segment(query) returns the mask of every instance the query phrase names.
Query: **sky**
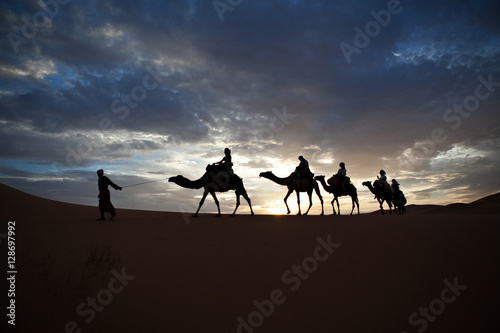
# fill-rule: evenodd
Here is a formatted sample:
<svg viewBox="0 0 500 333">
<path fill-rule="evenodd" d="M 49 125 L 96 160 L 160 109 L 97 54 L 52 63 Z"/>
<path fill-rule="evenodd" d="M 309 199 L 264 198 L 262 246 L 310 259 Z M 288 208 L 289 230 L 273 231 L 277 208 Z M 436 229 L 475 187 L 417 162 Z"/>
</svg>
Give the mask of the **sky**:
<svg viewBox="0 0 500 333">
<path fill-rule="evenodd" d="M 156 181 L 111 192 L 115 207 L 153 210 L 195 212 L 203 190 L 184 189 L 165 180 L 179 174 L 194 180 L 203 175 L 206 165 L 221 160 L 225 147 L 231 148 L 235 174 L 242 177 L 256 214 L 286 214 L 283 200 L 287 189 L 257 175 L 267 170 L 286 178 L 298 164 L 298 155 L 304 155 L 316 175 L 332 176 L 342 161 L 358 192 L 362 212 L 371 212 L 379 206 L 362 182 L 375 179 L 382 168 L 390 179 L 397 179 L 410 204 L 443 204 L 469 202 L 500 191 L 500 1 L 452 0 L 259 1 L 242 0 L 116 1 L 49 0 L 45 1 L 1 1 L 0 10 L 0 183 L 46 198 L 88 205 L 97 205 L 97 169 L 101 169 L 120 186 Z M 235 204 L 234 192 L 218 194 L 223 214 L 232 212 Z M 342 214 L 350 213 L 350 199 L 344 196 L 340 201 Z M 325 201 L 325 212 L 331 214 L 331 195 L 321 188 Z M 201 212 L 217 212 L 212 199 L 208 197 Z M 311 215 L 320 213 L 319 200 L 314 194 Z M 288 200 L 293 213 L 298 212 L 295 193 Z M 247 203 L 243 200 L 238 213 L 249 214 Z M 302 209 L 307 208 L 307 194 L 301 194 Z"/>
</svg>

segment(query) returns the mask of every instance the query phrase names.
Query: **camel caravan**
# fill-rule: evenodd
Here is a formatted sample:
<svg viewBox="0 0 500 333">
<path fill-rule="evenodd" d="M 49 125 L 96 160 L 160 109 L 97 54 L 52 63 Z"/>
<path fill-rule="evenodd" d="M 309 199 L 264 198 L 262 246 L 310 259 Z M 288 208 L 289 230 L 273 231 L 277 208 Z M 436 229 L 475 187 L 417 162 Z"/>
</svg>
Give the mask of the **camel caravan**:
<svg viewBox="0 0 500 333">
<path fill-rule="evenodd" d="M 340 214 L 340 207 L 338 197 L 347 196 L 351 197 L 352 205 L 351 216 L 356 208 L 359 215 L 359 204 L 356 187 L 351 182 L 346 173 L 345 163 L 340 163 L 338 172 L 326 181 L 324 175 L 316 176 L 310 171 L 308 162 L 303 156 L 299 156 L 300 163 L 288 177 L 282 178 L 275 175 L 270 171 L 260 173 L 259 177 L 266 178 L 279 185 L 287 186 L 288 191 L 284 198 L 284 202 L 287 209 L 287 214 L 291 213 L 287 200 L 292 193 L 296 192 L 298 207 L 298 215 L 302 215 L 300 204 L 300 192 L 307 192 L 309 199 L 309 207 L 303 215 L 307 215 L 312 206 L 312 193 L 315 192 L 321 203 L 321 215 L 324 215 L 323 199 L 319 188 L 318 181 L 325 191 L 334 195 L 331 203 L 334 215 Z M 193 217 L 197 217 L 200 210 L 208 194 L 212 195 L 218 210 L 217 216 L 221 216 L 219 202 L 215 193 L 234 190 L 236 195 L 236 206 L 231 216 L 234 216 L 240 204 L 240 195 L 246 200 L 250 208 L 251 215 L 254 215 L 250 199 L 244 187 L 242 178 L 233 173 L 230 149 L 226 148 L 224 152 L 225 156 L 221 161 L 207 165 L 205 173 L 198 180 L 190 180 L 180 174 L 167 180 L 185 188 L 196 189 L 204 188 L 203 196 Z M 362 183 L 373 193 L 380 206 L 382 214 L 384 214 L 383 203 L 387 203 L 391 215 L 393 204 L 395 213 L 404 214 L 405 210 L 406 199 L 403 193 L 399 188 L 399 183 L 393 178 L 392 185 L 388 183 L 385 171 L 381 169 L 380 174 L 374 182 L 366 181 Z M 337 205 L 337 211 L 335 207 L 335 201 Z"/>
</svg>

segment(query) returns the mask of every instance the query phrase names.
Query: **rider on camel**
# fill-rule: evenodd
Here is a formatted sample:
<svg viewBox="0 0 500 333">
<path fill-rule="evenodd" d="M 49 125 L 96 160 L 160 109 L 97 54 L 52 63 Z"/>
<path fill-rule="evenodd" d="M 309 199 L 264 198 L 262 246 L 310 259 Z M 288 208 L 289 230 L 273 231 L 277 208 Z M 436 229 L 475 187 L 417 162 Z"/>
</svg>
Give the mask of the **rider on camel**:
<svg viewBox="0 0 500 333">
<path fill-rule="evenodd" d="M 347 171 L 345 167 L 345 163 L 341 162 L 339 165 L 340 168 L 337 173 L 332 176 L 328 181 L 331 187 L 337 184 L 340 184 L 342 188 L 342 191 L 345 191 L 345 184 L 348 183 L 348 179 L 346 175 Z"/>
<path fill-rule="evenodd" d="M 384 170 L 380 170 L 380 177 L 377 176 L 377 179 L 380 181 L 381 185 L 381 186 L 385 187 L 386 190 L 390 190 L 392 193 L 393 191 L 390 185 L 387 180 L 386 172 Z"/>
<path fill-rule="evenodd" d="M 397 193 L 400 192 L 399 184 L 396 179 L 392 179 L 392 184 L 391 186 L 393 193 Z"/>
<path fill-rule="evenodd" d="M 214 163 L 214 165 L 218 165 L 221 171 L 225 171 L 232 175 L 234 174 L 232 167 L 233 165 L 232 161 L 231 152 L 229 148 L 225 148 L 224 152 L 225 156 L 223 157 L 221 161 Z"/>
<path fill-rule="evenodd" d="M 340 168 L 337 173 L 337 174 L 333 176 L 336 177 L 339 181 L 342 187 L 342 190 L 345 191 L 346 175 L 347 171 L 345 167 L 345 163 L 343 162 L 342 161 L 339 165 Z"/>
<path fill-rule="evenodd" d="M 308 162 L 302 155 L 297 158 L 301 161 L 300 162 L 298 166 L 297 166 L 295 171 L 297 176 L 300 178 L 304 177 L 311 178 L 309 179 L 313 180 L 313 173 L 310 171 Z"/>
</svg>

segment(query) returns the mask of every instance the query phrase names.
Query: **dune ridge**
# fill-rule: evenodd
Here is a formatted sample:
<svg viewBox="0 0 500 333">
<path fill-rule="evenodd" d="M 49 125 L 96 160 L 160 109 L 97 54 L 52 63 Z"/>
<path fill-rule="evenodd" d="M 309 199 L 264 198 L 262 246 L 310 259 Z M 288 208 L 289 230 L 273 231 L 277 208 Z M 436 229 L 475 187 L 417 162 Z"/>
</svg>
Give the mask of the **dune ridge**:
<svg viewBox="0 0 500 333">
<path fill-rule="evenodd" d="M 500 193 L 496 193 L 474 201 L 470 203 L 454 203 L 446 205 L 419 205 L 411 204 L 406 206 L 407 211 L 406 214 L 500 214 Z M 64 207 L 69 210 L 92 209 L 96 210 L 96 207 L 61 202 L 35 196 L 18 190 L 0 183 L 0 196 L 7 207 L 11 210 L 17 210 L 21 213 L 27 205 L 43 212 L 50 211 L 55 207 L 58 211 Z M 131 210 L 124 208 L 119 208 L 119 210 L 133 211 L 139 215 L 142 210 Z M 144 211 L 153 214 L 161 214 L 166 212 L 152 211 Z M 381 210 L 376 211 L 363 214 L 379 214 Z M 167 212 L 170 213 L 177 213 L 175 212 Z"/>
</svg>

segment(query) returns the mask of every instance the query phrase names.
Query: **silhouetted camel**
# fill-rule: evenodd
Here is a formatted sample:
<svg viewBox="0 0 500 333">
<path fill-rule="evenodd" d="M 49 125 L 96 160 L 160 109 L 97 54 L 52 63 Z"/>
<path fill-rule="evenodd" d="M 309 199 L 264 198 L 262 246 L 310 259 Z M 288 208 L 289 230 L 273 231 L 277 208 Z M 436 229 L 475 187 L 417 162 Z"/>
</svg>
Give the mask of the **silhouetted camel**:
<svg viewBox="0 0 500 333">
<path fill-rule="evenodd" d="M 407 201 L 402 191 L 400 189 L 399 191 L 395 192 L 393 196 L 393 199 L 394 209 L 397 215 L 399 211 L 399 214 L 403 215 L 406 210 L 405 207 Z"/>
<path fill-rule="evenodd" d="M 340 210 L 338 198 L 339 197 L 347 195 L 351 197 L 352 203 L 352 209 L 350 214 L 351 216 L 353 212 L 356 205 L 357 206 L 358 214 L 359 216 L 359 203 L 357 195 L 357 190 L 355 186 L 350 183 L 346 185 L 345 191 L 342 190 L 341 184 L 330 186 L 325 182 L 325 176 L 322 175 L 314 177 L 314 179 L 320 182 L 325 190 L 330 193 L 333 194 L 334 198 L 331 203 L 333 210 L 333 215 L 337 215 L 334 206 L 334 202 L 337 202 L 338 213 L 340 216 Z"/>
<path fill-rule="evenodd" d="M 323 200 L 319 188 L 318 184 L 314 181 L 307 177 L 299 178 L 294 172 L 285 178 L 281 178 L 274 175 L 271 171 L 263 172 L 258 176 L 269 179 L 274 182 L 280 185 L 288 186 L 288 191 L 284 199 L 285 204 L 287 208 L 287 215 L 291 212 L 287 203 L 287 199 L 294 190 L 297 195 L 298 208 L 299 210 L 298 215 L 301 215 L 300 200 L 300 192 L 307 192 L 309 199 L 309 207 L 304 215 L 307 215 L 312 205 L 312 192 L 314 189 L 319 198 L 321 203 L 322 211 L 321 215 L 324 215 Z"/>
<path fill-rule="evenodd" d="M 370 190 L 375 196 L 375 197 L 379 203 L 381 210 L 382 214 L 384 214 L 383 206 L 383 202 L 386 201 L 388 205 L 390 210 L 390 214 L 392 214 L 392 192 L 382 187 L 382 188 L 377 184 L 381 183 L 377 180 L 375 180 L 373 184 L 369 181 L 366 181 L 362 183 L 363 186 L 367 186 Z"/>
<path fill-rule="evenodd" d="M 203 204 L 209 192 L 212 196 L 217 206 L 218 212 L 217 216 L 221 216 L 219 202 L 214 192 L 225 192 L 231 190 L 235 190 L 237 200 L 235 209 L 231 216 L 234 216 L 240 204 L 240 195 L 244 197 L 250 206 L 251 215 L 254 215 L 250 200 L 244 187 L 242 179 L 236 175 L 230 175 L 225 171 L 218 172 L 210 170 L 210 166 L 207 166 L 207 171 L 199 180 L 192 181 L 180 175 L 168 179 L 169 182 L 173 182 L 182 187 L 194 189 L 199 189 L 204 187 L 204 193 L 197 210 L 193 217 L 197 217 L 199 211 Z"/>
<path fill-rule="evenodd" d="M 396 179 L 392 179 L 392 185 L 391 185 L 393 193 L 393 202 L 395 209 L 395 213 L 403 215 L 406 210 L 405 207 L 407 201 L 403 193 L 400 189 L 400 185 L 397 181 Z"/>
</svg>

